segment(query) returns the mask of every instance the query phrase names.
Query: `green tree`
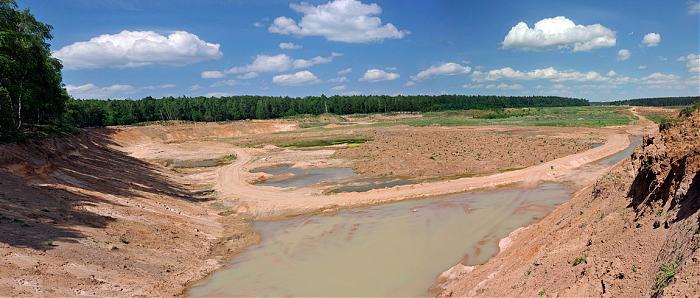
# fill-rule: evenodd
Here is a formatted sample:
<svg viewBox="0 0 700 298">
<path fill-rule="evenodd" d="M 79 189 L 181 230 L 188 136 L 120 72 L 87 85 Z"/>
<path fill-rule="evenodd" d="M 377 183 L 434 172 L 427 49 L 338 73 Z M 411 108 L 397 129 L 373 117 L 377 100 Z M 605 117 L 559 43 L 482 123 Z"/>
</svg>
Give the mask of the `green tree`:
<svg viewBox="0 0 700 298">
<path fill-rule="evenodd" d="M 59 60 L 51 57 L 48 41 L 52 38 L 51 32 L 52 27 L 39 21 L 27 10 L 20 10 L 14 0 L 0 0 L 0 114 L 4 115 L 0 121 L 0 138 L 6 138 L 20 132 L 24 126 L 36 124 L 45 124 L 60 120 L 65 108 L 65 102 L 68 97 L 61 84 L 61 72 L 62 66 Z"/>
</svg>

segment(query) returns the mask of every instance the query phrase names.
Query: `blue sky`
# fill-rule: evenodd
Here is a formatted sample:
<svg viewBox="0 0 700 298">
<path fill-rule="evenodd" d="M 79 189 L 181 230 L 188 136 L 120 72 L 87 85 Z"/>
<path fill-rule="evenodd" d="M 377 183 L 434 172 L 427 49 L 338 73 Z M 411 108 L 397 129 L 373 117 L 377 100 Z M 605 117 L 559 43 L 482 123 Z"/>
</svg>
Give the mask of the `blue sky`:
<svg viewBox="0 0 700 298">
<path fill-rule="evenodd" d="M 601 100 L 639 97 L 700 95 L 699 1 L 497 1 L 412 1 L 348 0 L 293 2 L 272 0 L 264 1 L 155 1 L 27 0 L 18 2 L 21 8 L 28 8 L 41 20 L 54 26 L 53 54 L 64 62 L 64 82 L 72 96 L 83 98 L 132 98 L 189 95 L 280 95 L 299 96 L 327 94 L 444 94 L 555 95 Z"/>
</svg>

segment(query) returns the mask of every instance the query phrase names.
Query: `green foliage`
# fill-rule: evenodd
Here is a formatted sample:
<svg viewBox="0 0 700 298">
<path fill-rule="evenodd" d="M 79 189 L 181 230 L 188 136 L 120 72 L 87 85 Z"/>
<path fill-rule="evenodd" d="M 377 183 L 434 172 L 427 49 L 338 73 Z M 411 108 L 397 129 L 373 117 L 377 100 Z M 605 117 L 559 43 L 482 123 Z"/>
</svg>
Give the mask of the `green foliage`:
<svg viewBox="0 0 700 298">
<path fill-rule="evenodd" d="M 573 260 L 572 265 L 573 266 L 575 267 L 576 266 L 583 263 L 586 263 L 586 256 L 578 256 Z"/>
<path fill-rule="evenodd" d="M 663 264 L 659 267 L 659 271 L 655 278 L 655 282 L 654 293 L 658 293 L 668 286 L 674 278 L 678 268 L 678 265 L 675 261 L 670 264 Z"/>
<path fill-rule="evenodd" d="M 354 114 L 383 113 L 403 111 L 410 112 L 423 112 L 468 109 L 500 109 L 510 107 L 544 107 L 583 106 L 588 105 L 588 100 L 546 96 L 534 97 L 478 96 L 452 95 L 428 96 L 402 96 L 359 95 L 355 96 L 313 96 L 301 98 L 258 96 L 239 96 L 215 98 L 197 97 L 168 97 L 157 99 L 149 97 L 139 100 L 76 100 L 69 102 L 68 112 L 79 126 L 123 125 L 153 121 L 183 120 L 188 121 L 223 121 L 247 119 L 266 119 L 286 117 L 305 114 L 310 115 L 320 115 L 328 112 L 337 115 Z"/>
<path fill-rule="evenodd" d="M 37 20 L 28 10 L 20 11 L 14 0 L 0 0 L 0 140 L 9 140 L 18 138 L 25 128 L 38 128 L 33 125 L 55 124 L 61 121 L 64 109 L 64 102 L 68 97 L 61 84 L 61 72 L 62 66 L 59 60 L 52 58 L 48 42 L 52 37 L 51 33 L 52 27 Z"/>
<path fill-rule="evenodd" d="M 686 106 L 695 104 L 700 103 L 700 96 L 691 96 L 687 97 L 671 97 L 649 98 L 632 99 L 616 101 L 600 103 L 600 104 L 611 105 L 619 105 L 642 106 Z"/>
<path fill-rule="evenodd" d="M 282 145 L 284 147 L 310 147 L 327 146 L 343 144 L 347 144 L 350 146 L 364 143 L 368 140 L 364 138 L 342 138 L 340 139 L 321 139 L 301 140 Z"/>
<path fill-rule="evenodd" d="M 509 109 L 493 114 L 500 114 L 505 116 L 482 116 L 487 114 L 477 114 L 451 111 L 426 113 L 420 118 L 402 119 L 402 123 L 413 126 L 429 126 L 433 125 L 452 126 L 487 125 L 545 126 L 570 127 L 597 127 L 627 125 L 633 120 L 633 116 L 625 112 L 626 108 L 616 107 L 544 107 L 540 108 L 527 108 Z"/>
<path fill-rule="evenodd" d="M 700 102 L 698 102 L 691 106 L 683 108 L 680 113 L 681 116 L 686 117 L 690 117 L 693 112 L 699 109 L 700 109 Z"/>
<path fill-rule="evenodd" d="M 544 289 L 542 289 L 536 294 L 539 296 L 544 296 L 546 293 Z"/>
<path fill-rule="evenodd" d="M 679 119 L 677 118 L 670 117 L 664 114 L 659 113 L 647 112 L 649 113 L 644 113 L 645 118 L 646 117 L 657 124 L 674 124 L 679 122 Z"/>
</svg>

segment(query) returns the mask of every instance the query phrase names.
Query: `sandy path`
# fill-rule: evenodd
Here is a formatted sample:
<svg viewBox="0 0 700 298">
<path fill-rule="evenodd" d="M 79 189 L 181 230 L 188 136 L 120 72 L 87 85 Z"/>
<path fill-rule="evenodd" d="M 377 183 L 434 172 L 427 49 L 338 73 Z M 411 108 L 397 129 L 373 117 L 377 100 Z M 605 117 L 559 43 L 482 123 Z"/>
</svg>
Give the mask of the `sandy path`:
<svg viewBox="0 0 700 298">
<path fill-rule="evenodd" d="M 238 148 L 234 149 L 238 159 L 233 163 L 220 169 L 215 187 L 222 199 L 237 199 L 241 207 L 239 211 L 249 213 L 261 218 L 309 212 L 328 208 L 375 204 L 394 201 L 468 191 L 482 188 L 493 187 L 516 183 L 535 183 L 543 181 L 562 181 L 574 170 L 581 166 L 614 154 L 625 149 L 629 144 L 628 134 L 611 134 L 604 145 L 582 152 L 523 169 L 480 177 L 472 177 L 402 186 L 385 189 L 377 189 L 359 193 L 343 193 L 324 195 L 314 188 L 288 189 L 266 186 L 256 186 L 247 182 L 248 173 L 245 166 L 253 157 L 248 149 Z"/>
</svg>

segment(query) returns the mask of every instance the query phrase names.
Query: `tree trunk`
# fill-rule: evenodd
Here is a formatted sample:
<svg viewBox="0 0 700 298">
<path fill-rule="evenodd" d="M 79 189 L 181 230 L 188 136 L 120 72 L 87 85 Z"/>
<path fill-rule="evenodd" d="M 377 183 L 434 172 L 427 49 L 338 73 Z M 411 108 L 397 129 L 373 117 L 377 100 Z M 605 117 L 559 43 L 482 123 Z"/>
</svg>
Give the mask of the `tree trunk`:
<svg viewBox="0 0 700 298">
<path fill-rule="evenodd" d="M 22 118 L 21 114 L 22 106 L 22 94 L 21 92 L 18 98 L 18 117 L 17 115 L 18 121 L 17 128 L 18 130 L 21 129 L 22 123 Z M 21 91 L 21 86 L 20 89 Z"/>
</svg>

